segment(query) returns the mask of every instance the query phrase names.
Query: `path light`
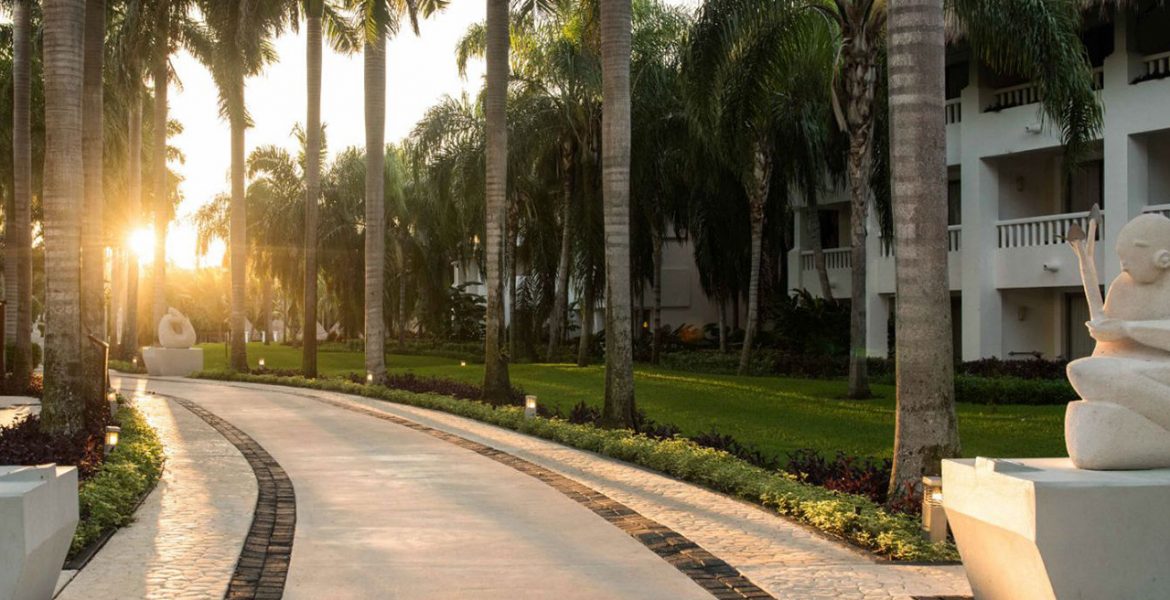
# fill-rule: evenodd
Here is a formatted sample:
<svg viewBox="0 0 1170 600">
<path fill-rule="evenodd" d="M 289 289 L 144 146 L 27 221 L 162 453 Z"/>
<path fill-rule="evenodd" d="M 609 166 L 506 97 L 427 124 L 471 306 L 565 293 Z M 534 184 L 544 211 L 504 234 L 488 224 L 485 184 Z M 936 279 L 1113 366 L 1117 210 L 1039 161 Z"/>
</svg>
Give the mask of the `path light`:
<svg viewBox="0 0 1170 600">
<path fill-rule="evenodd" d="M 537 396 L 533 395 L 525 395 L 525 409 L 524 413 L 526 418 L 534 418 L 537 414 Z"/>
<path fill-rule="evenodd" d="M 368 384 L 372 384 L 374 380 L 374 376 L 373 373 L 367 373 L 367 375 L 366 380 Z"/>
<path fill-rule="evenodd" d="M 116 447 L 119 442 L 120 432 L 120 426 L 111 425 L 105 427 L 104 450 L 107 455 Z"/>
<path fill-rule="evenodd" d="M 138 360 L 137 356 L 133 356 L 135 357 L 132 357 L 132 364 L 136 369 L 138 366 Z"/>
<path fill-rule="evenodd" d="M 943 497 L 942 478 L 938 476 L 926 476 L 922 479 L 923 485 L 922 527 L 925 534 L 932 543 L 945 542 L 947 535 L 947 519 L 943 505 Z"/>
<path fill-rule="evenodd" d="M 265 359 L 263 358 L 259 358 L 258 363 L 259 368 L 260 370 L 264 370 L 266 365 Z"/>
<path fill-rule="evenodd" d="M 467 362 L 464 360 L 459 362 L 461 367 L 465 367 L 467 366 Z"/>
<path fill-rule="evenodd" d="M 116 413 L 117 409 L 117 395 L 115 391 L 110 391 L 107 395 L 107 400 L 109 405 L 110 415 L 112 416 Z"/>
</svg>

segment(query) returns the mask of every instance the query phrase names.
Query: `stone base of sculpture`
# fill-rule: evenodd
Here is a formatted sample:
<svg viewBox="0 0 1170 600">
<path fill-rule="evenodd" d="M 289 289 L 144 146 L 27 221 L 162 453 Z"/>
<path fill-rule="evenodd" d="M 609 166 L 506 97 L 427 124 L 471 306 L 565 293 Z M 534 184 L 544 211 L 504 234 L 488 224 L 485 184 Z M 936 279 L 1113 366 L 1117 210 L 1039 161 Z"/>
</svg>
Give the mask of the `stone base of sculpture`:
<svg viewBox="0 0 1170 600">
<path fill-rule="evenodd" d="M 175 348 L 148 347 L 143 349 L 143 357 L 148 374 L 155 376 L 187 376 L 193 373 L 203 370 L 204 363 L 203 348 L 187 348 L 183 349 Z"/>
<path fill-rule="evenodd" d="M 59 467 L 51 464 L 36 467 L 0 466 L 0 598 L 16 600 L 42 600 L 52 596 L 79 519 L 77 470 L 73 467 Z"/>
<path fill-rule="evenodd" d="M 1093 471 L 1077 469 L 1069 459 L 949 460 L 943 462 L 943 503 L 976 600 L 1091 598 L 1095 600 L 1170 598 L 1170 510 L 1170 469 L 1135 471 Z"/>
<path fill-rule="evenodd" d="M 1125 470 L 1170 468 L 1170 442 L 1165 429 L 1139 414 L 1112 403 L 1076 401 L 1067 406 L 1065 421 L 1065 440 L 1071 461 L 1077 468 L 1095 470 Z"/>
</svg>

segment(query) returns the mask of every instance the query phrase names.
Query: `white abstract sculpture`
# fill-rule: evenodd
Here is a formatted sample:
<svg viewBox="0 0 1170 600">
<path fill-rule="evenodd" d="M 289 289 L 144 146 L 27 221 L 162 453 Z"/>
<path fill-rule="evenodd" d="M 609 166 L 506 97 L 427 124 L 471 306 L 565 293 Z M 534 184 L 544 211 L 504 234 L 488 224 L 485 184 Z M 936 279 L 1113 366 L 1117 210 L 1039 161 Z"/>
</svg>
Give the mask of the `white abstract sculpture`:
<svg viewBox="0 0 1170 600">
<path fill-rule="evenodd" d="M 1066 446 L 1073 464 L 1080 469 L 1105 470 L 1153 469 L 1170 467 L 1170 219 L 1156 214 L 1140 215 L 1121 228 L 1116 249 L 1123 271 L 1111 284 L 1106 298 L 1102 301 L 1094 258 L 1098 212 L 1095 206 L 1086 233 L 1074 224 L 1067 237 L 1080 262 L 1082 278 L 1090 310 L 1089 332 L 1097 342 L 1092 356 L 1071 362 L 1067 370 L 1069 380 L 1082 399 L 1068 405 L 1065 421 Z"/>
<path fill-rule="evenodd" d="M 196 333 L 189 319 L 176 309 L 171 307 L 160 321 L 158 327 L 158 336 L 160 344 L 163 348 L 182 349 L 190 348 L 196 344 Z"/>
</svg>

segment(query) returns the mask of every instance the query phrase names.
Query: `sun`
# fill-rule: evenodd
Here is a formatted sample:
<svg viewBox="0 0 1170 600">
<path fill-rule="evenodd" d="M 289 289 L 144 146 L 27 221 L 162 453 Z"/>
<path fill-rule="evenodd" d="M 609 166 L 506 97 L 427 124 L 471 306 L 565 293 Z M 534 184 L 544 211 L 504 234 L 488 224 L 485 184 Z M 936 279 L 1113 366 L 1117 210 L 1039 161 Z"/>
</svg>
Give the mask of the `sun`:
<svg viewBox="0 0 1170 600">
<path fill-rule="evenodd" d="M 135 257 L 136 256 L 140 265 L 144 265 L 151 264 L 154 258 L 154 232 L 149 228 L 143 227 L 131 231 L 127 238 L 127 247 Z"/>
</svg>

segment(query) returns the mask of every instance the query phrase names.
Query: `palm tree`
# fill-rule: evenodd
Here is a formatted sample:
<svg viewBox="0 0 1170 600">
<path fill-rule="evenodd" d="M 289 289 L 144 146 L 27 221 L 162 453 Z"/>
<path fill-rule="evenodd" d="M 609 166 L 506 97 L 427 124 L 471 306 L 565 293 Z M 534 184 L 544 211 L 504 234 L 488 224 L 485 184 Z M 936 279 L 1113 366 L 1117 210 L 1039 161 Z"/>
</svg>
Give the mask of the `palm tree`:
<svg viewBox="0 0 1170 600">
<path fill-rule="evenodd" d="M 604 208 L 606 263 L 606 381 L 602 420 L 605 425 L 612 427 L 632 427 L 634 423 L 635 403 L 633 374 L 630 257 L 630 122 L 631 0 L 600 0 L 600 22 L 602 69 L 602 189 Z"/>
<path fill-rule="evenodd" d="M 154 33 L 155 37 L 150 59 L 149 69 L 154 91 L 152 132 L 151 187 L 154 205 L 154 258 L 152 264 L 152 312 L 151 331 L 158 324 L 167 310 L 165 281 L 166 271 L 166 240 L 170 214 L 170 198 L 167 192 L 167 141 L 169 61 L 172 33 L 172 0 L 159 0 L 155 14 Z"/>
<path fill-rule="evenodd" d="M 508 0 L 487 0 L 486 31 L 486 91 L 484 96 L 486 168 L 485 183 L 485 239 L 487 300 L 485 326 L 485 372 L 483 390 L 485 399 L 494 402 L 501 402 L 510 396 L 511 389 L 508 367 L 508 355 L 502 351 L 504 274 L 503 231 L 507 208 L 507 133 L 506 106 L 508 79 L 509 18 L 508 11 Z"/>
<path fill-rule="evenodd" d="M 80 253 L 81 211 L 84 190 L 82 173 L 83 165 L 80 141 L 82 137 L 83 35 L 85 20 L 85 0 L 47 0 L 44 4 L 44 56 L 46 144 L 44 176 L 44 222 L 46 298 L 45 384 L 41 416 L 41 429 L 50 434 L 72 436 L 85 429 L 85 410 L 83 388 L 79 379 L 81 372 Z"/>
<path fill-rule="evenodd" d="M 14 348 L 10 389 L 19 391 L 27 389 L 31 371 L 32 273 L 31 199 L 32 193 L 31 79 L 32 49 L 32 0 L 18 0 L 14 3 L 13 62 L 13 213 L 6 219 L 5 230 L 7 250 L 6 261 L 12 268 L 5 271 L 10 274 L 6 287 L 7 311 L 15 311 Z"/>
<path fill-rule="evenodd" d="M 317 341 L 316 337 L 318 276 L 317 257 L 319 243 L 318 236 L 318 205 L 321 193 L 320 184 L 322 151 L 321 136 L 321 115 L 322 33 L 323 22 L 328 19 L 330 38 L 336 50 L 351 51 L 355 46 L 352 32 L 343 18 L 336 14 L 332 5 L 324 0 L 302 0 L 307 23 L 307 106 L 305 168 L 305 247 L 304 270 L 304 320 L 306 332 L 303 338 L 302 374 L 310 379 L 317 376 Z"/>
<path fill-rule="evenodd" d="M 943 120 L 945 35 L 943 7 L 933 0 L 900 0 L 891 5 L 889 19 L 889 81 L 891 145 L 895 244 L 897 262 L 896 347 L 897 407 L 891 497 L 917 489 L 924 474 L 938 474 L 941 460 L 960 454 L 953 396 L 953 356 L 947 275 L 946 206 L 937 199 L 945 197 L 945 126 Z M 1060 128 L 1070 164 L 1080 157 L 1101 126 L 1101 110 L 1092 87 L 1092 79 L 1079 33 L 1082 21 L 1078 2 L 1017 2 L 1013 0 L 949 0 L 948 5 L 954 29 L 963 28 L 975 56 L 992 69 L 1020 74 L 1037 80 L 1043 112 Z"/>
<path fill-rule="evenodd" d="M 870 185 L 874 132 L 874 100 L 877 87 L 878 62 L 885 31 L 886 10 L 881 0 L 833 0 L 817 7 L 835 23 L 840 40 L 833 90 L 833 107 L 839 128 L 848 134 L 849 140 L 847 169 L 851 204 L 851 268 L 852 283 L 848 397 L 856 399 L 868 398 L 872 395 L 868 385 L 866 350 L 866 257 L 867 215 L 871 192 Z M 815 213 L 810 217 L 816 221 Z"/>
<path fill-rule="evenodd" d="M 289 5 L 277 0 L 254 1 L 244 0 L 202 0 L 200 7 L 207 25 L 207 39 L 191 39 L 192 51 L 210 70 L 219 91 L 220 116 L 228 120 L 231 131 L 231 198 L 229 243 L 231 272 L 231 345 L 229 365 L 232 370 L 243 371 L 248 369 L 245 339 L 247 235 L 244 140 L 246 129 L 252 124 L 245 102 L 245 79 L 258 73 L 274 58 L 269 41 L 279 34 L 292 16 Z"/>
<path fill-rule="evenodd" d="M 365 366 L 367 373 L 376 382 L 383 382 L 386 376 L 385 357 L 385 318 L 384 311 L 385 233 L 384 178 L 385 152 L 384 131 L 386 100 L 386 68 L 385 47 L 388 34 L 397 33 L 401 19 L 406 15 L 414 32 L 418 35 L 418 14 L 429 15 L 445 6 L 447 0 L 349 0 L 348 6 L 356 11 L 365 33 L 363 53 L 364 67 L 366 147 L 365 238 Z"/>
<path fill-rule="evenodd" d="M 785 189 L 772 178 L 808 189 L 820 182 L 807 171 L 821 169 L 807 157 L 822 155 L 826 134 L 822 131 L 829 84 L 828 71 L 833 50 L 823 27 L 798 5 L 784 2 L 767 2 L 763 7 L 755 0 L 711 0 L 704 5 L 692 32 L 685 64 L 688 109 L 701 136 L 718 149 L 712 153 L 722 158 L 742 181 L 749 205 L 751 243 L 747 323 L 738 373 L 746 373 L 759 323 L 760 274 L 765 220 L 771 189 Z M 786 152 L 778 152 L 777 143 L 784 139 Z"/>
<path fill-rule="evenodd" d="M 105 302 L 104 267 L 105 263 L 104 215 L 103 114 L 103 64 L 106 28 L 106 0 L 87 0 L 84 40 L 83 107 L 84 112 L 82 144 L 84 167 L 84 220 L 82 224 L 82 333 L 105 338 L 104 314 Z M 82 343 L 82 349 L 86 403 L 99 407 L 105 393 L 104 359 L 102 351 L 93 343 Z"/>
</svg>

